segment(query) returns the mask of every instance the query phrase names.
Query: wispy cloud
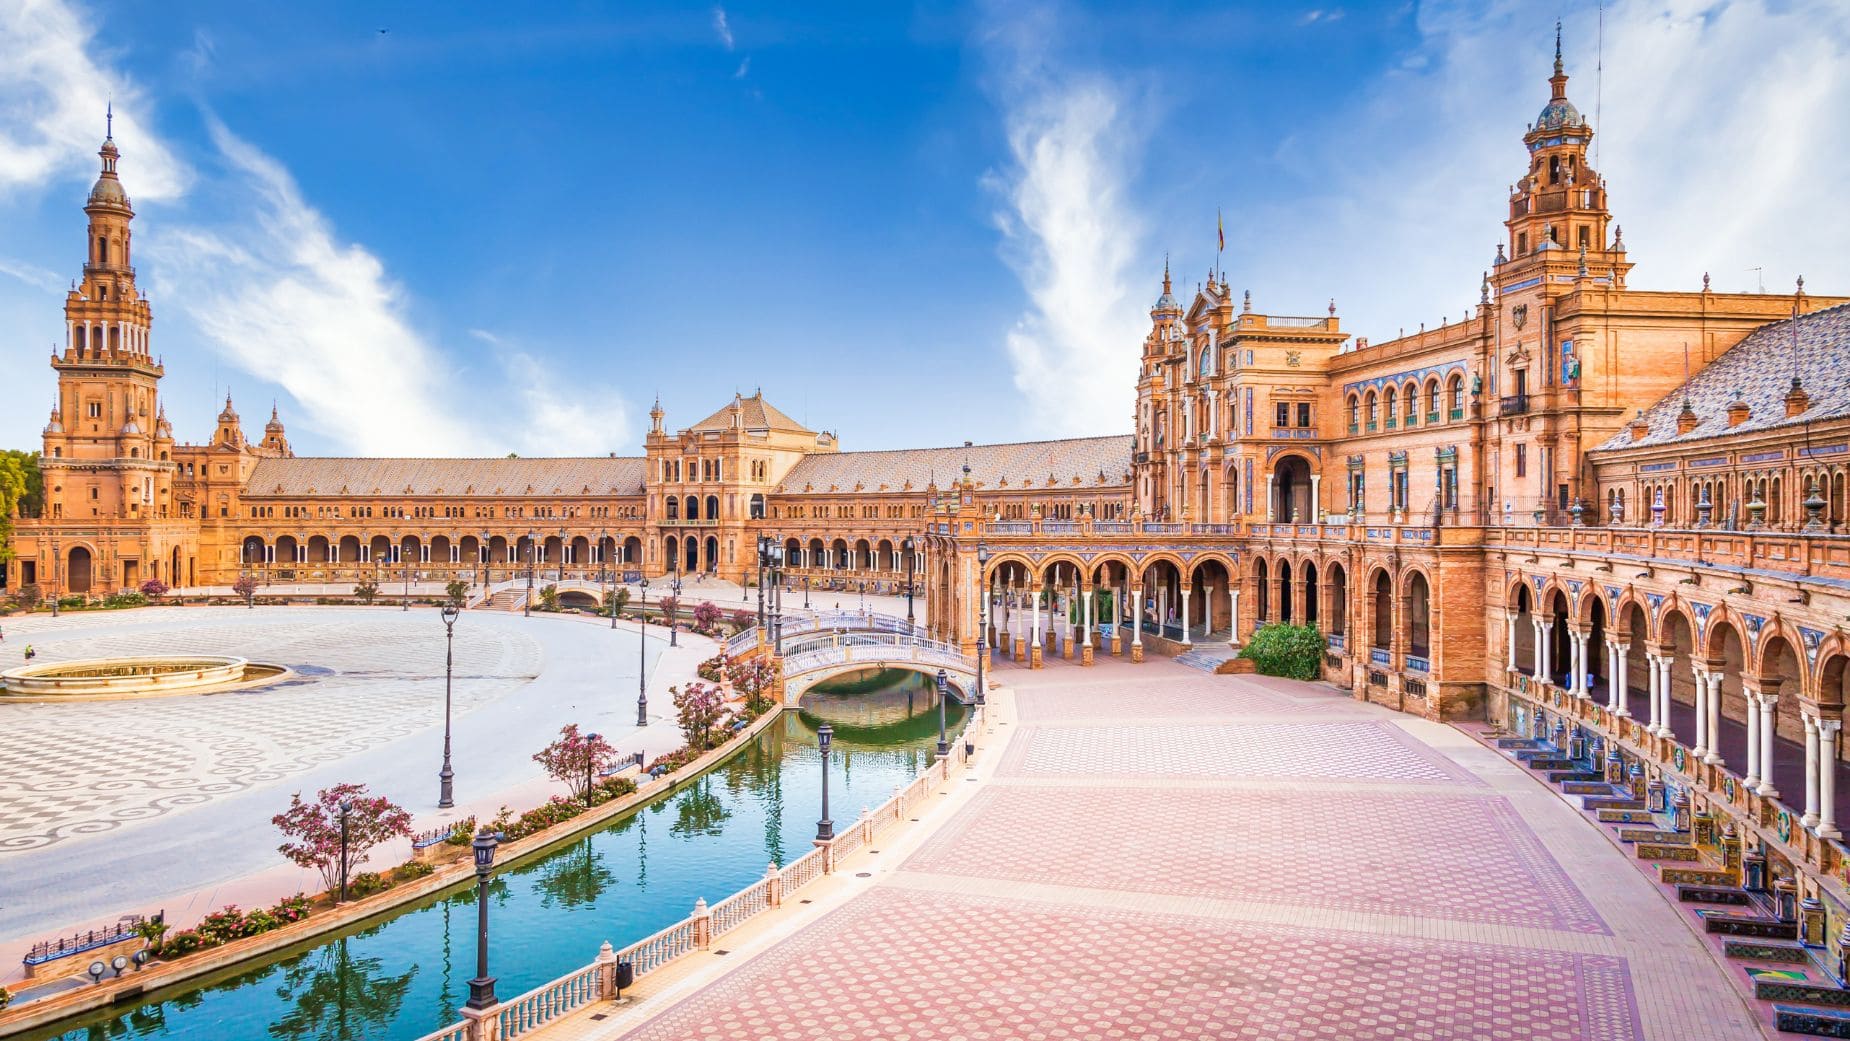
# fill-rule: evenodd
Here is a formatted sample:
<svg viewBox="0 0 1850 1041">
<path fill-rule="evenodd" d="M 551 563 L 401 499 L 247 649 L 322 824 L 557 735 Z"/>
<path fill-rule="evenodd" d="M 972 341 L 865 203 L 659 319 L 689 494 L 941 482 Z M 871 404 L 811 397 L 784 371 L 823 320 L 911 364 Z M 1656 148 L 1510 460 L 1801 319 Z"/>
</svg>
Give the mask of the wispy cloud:
<svg viewBox="0 0 1850 1041">
<path fill-rule="evenodd" d="M 185 166 L 151 134 L 148 97 L 133 83 L 98 58 L 92 25 L 61 0 L 16 0 L 0 6 L 0 95 L 8 100 L 0 109 L 0 191 L 37 188 L 55 180 L 76 180 L 95 173 L 95 152 L 104 134 L 104 110 L 113 97 L 119 135 L 140 142 L 134 198 L 145 201 L 172 199 L 184 191 L 190 176 Z"/>
<path fill-rule="evenodd" d="M 0 273 L 9 276 L 35 288 L 53 292 L 64 289 L 66 279 L 55 272 L 41 266 L 16 258 L 0 256 Z"/>
<path fill-rule="evenodd" d="M 751 63 L 751 59 L 748 54 L 740 63 L 733 74 L 733 78 L 738 79 L 743 79 L 748 75 Z"/>
<path fill-rule="evenodd" d="M 733 50 L 735 46 L 734 36 L 730 26 L 727 13 L 722 6 L 714 6 L 712 13 L 712 17 L 714 29 L 724 48 L 729 51 Z"/>
<path fill-rule="evenodd" d="M 1143 233 L 1129 184 L 1142 144 L 1128 110 L 1131 103 L 1125 87 L 1098 74 L 1057 74 L 1033 40 L 1039 34 L 1019 24 L 995 38 L 1001 67 L 993 91 L 1003 112 L 1012 164 L 988 179 L 1006 203 L 995 219 L 1003 237 L 1003 254 L 1022 282 L 1031 306 L 1005 335 L 1016 386 L 1028 401 L 1033 430 L 1066 435 L 1128 428 L 1132 415 L 1136 366 L 1143 325 L 1128 274 Z"/>
<path fill-rule="evenodd" d="M 1342 19 L 1345 13 L 1341 8 L 1334 9 L 1314 9 L 1307 12 L 1300 19 L 1301 24 L 1308 25 L 1333 23 Z"/>
<path fill-rule="evenodd" d="M 525 420 L 513 432 L 511 449 L 525 455 L 594 455 L 616 450 L 628 452 L 630 406 L 612 389 L 575 386 L 570 394 L 561 392 L 547 377 L 553 366 L 506 338 L 482 329 L 471 329 L 469 335 L 493 349 L 507 388 L 519 405 Z"/>
</svg>

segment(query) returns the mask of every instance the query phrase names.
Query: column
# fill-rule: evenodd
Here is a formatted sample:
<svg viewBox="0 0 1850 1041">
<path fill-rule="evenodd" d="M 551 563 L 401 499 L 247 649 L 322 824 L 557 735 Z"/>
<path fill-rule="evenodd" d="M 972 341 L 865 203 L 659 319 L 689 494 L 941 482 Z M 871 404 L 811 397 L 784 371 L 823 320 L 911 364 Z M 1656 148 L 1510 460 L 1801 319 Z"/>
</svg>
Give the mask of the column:
<svg viewBox="0 0 1850 1041">
<path fill-rule="evenodd" d="M 1703 762 L 1713 765 L 1723 765 L 1723 757 L 1719 751 L 1719 730 L 1720 708 L 1722 697 L 1723 673 L 1718 669 L 1708 673 L 1709 686 L 1706 706 L 1707 710 L 1707 753 Z"/>
<path fill-rule="evenodd" d="M 1817 721 L 1820 757 L 1819 768 L 1819 808 L 1816 834 L 1821 838 L 1830 839 L 1842 837 L 1835 824 L 1835 776 L 1837 761 L 1837 736 L 1842 724 L 1840 719 L 1821 719 Z"/>
<path fill-rule="evenodd" d="M 1759 702 L 1759 693 L 1750 687 L 1744 685 L 1743 692 L 1746 702 L 1745 721 L 1747 732 L 1747 758 L 1746 771 L 1743 780 L 1746 789 L 1753 792 L 1758 786 L 1761 766 L 1760 757 L 1759 729 L 1760 725 Z"/>
<path fill-rule="evenodd" d="M 1231 578 L 1229 587 L 1230 601 L 1229 608 L 1230 636 L 1229 643 L 1231 648 L 1238 650 L 1240 645 L 1238 637 L 1239 623 L 1239 607 L 1240 591 L 1237 578 Z"/>
<path fill-rule="evenodd" d="M 1647 687 L 1648 719 L 1645 732 L 1655 735 L 1659 734 L 1661 725 L 1660 714 L 1660 702 L 1658 696 L 1659 680 L 1658 655 L 1647 651 L 1645 655 L 1647 666 Z"/>
<path fill-rule="evenodd" d="M 1131 613 L 1134 627 L 1130 655 L 1133 662 L 1142 662 L 1142 586 L 1131 586 Z"/>
<path fill-rule="evenodd" d="M 1081 592 L 1082 598 L 1082 645 L 1080 651 L 1081 665 L 1092 665 L 1094 658 L 1094 615 L 1096 592 L 1090 588 L 1083 588 Z"/>
<path fill-rule="evenodd" d="M 1517 613 L 1506 609 L 1508 669 L 1512 671 L 1518 669 L 1517 658 Z"/>
<path fill-rule="evenodd" d="M 1695 725 L 1694 740 L 1690 747 L 1693 758 L 1705 760 L 1708 750 L 1708 730 L 1706 706 L 1708 686 L 1708 672 L 1700 666 L 1692 665 L 1693 688 L 1693 701 L 1695 713 Z"/>
<path fill-rule="evenodd" d="M 1180 588 L 1181 604 L 1181 615 L 1180 619 L 1182 636 L 1181 642 L 1185 647 L 1192 645 L 1189 631 L 1190 625 L 1189 600 L 1192 590 L 1192 582 L 1185 580 Z"/>
<path fill-rule="evenodd" d="M 1760 781 L 1756 792 L 1763 797 L 1776 798 L 1780 794 L 1773 782 L 1774 754 L 1777 721 L 1776 708 L 1778 697 L 1776 692 L 1763 690 L 1760 695 L 1760 723 L 1759 727 L 1760 749 Z"/>
<path fill-rule="evenodd" d="M 1029 650 L 1029 663 L 1031 668 L 1039 668 L 1042 662 L 1042 644 L 1039 603 L 1040 595 L 1039 576 L 1037 576 L 1037 587 L 1030 591 L 1031 615 L 1031 632 Z"/>
<path fill-rule="evenodd" d="M 1320 474 L 1314 473 L 1310 476 L 1311 494 L 1311 506 L 1310 515 L 1304 519 L 1309 523 L 1320 523 L 1322 512 L 1320 508 Z"/>
<path fill-rule="evenodd" d="M 1266 475 L 1265 503 L 1264 512 L 1266 521 L 1270 522 L 1278 519 L 1279 515 L 1275 507 L 1273 494 L 1274 484 L 1274 474 L 1269 471 Z"/>
<path fill-rule="evenodd" d="M 1805 735 L 1805 752 L 1804 775 L 1805 780 L 1804 811 L 1801 822 L 1806 828 L 1812 828 L 1818 823 L 1819 767 L 1819 736 L 1818 721 L 1811 715 L 1802 713 Z"/>
<path fill-rule="evenodd" d="M 1629 644 L 1608 640 L 1607 644 L 1608 660 L 1608 707 L 1619 717 L 1629 716 L 1628 706 L 1627 669 Z"/>
<path fill-rule="evenodd" d="M 1536 650 L 1536 680 L 1543 682 L 1549 682 L 1552 672 L 1552 621 L 1538 622 L 1538 636 Z"/>
<path fill-rule="evenodd" d="M 1591 633 L 1571 632 L 1572 642 L 1571 656 L 1572 692 L 1575 697 L 1584 699 L 1592 696 L 1589 687 L 1590 681 L 1588 676 L 1590 657 L 1588 653 Z"/>
</svg>

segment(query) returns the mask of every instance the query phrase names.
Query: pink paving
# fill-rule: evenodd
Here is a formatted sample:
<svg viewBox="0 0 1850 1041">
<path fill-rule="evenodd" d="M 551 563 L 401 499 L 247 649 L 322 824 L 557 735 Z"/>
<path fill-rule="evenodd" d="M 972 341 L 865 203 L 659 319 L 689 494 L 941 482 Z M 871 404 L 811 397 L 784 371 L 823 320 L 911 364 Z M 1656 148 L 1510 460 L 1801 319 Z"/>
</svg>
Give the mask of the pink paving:
<svg viewBox="0 0 1850 1041">
<path fill-rule="evenodd" d="M 1188 669 L 1189 676 L 1130 692 L 1111 684 L 1092 684 L 1062 688 L 1024 688 L 1017 692 L 1018 714 L 1023 724 L 1090 718 L 1117 718 L 1133 716 L 1138 720 L 1248 716 L 1305 716 L 1326 717 L 1332 714 L 1355 714 L 1361 709 L 1355 702 L 1338 697 L 1293 697 L 1244 684 L 1236 685 Z"/>
<path fill-rule="evenodd" d="M 1497 796 L 1429 793 L 1320 793 L 1209 789 L 1000 787 L 986 790 L 904 864 L 906 870 L 1044 884 L 1209 897 L 1262 903 L 1330 907 L 1365 912 L 1607 934 L 1609 929 L 1506 799 Z M 1470 850 L 1470 868 L 1461 870 L 1460 850 Z"/>
<path fill-rule="evenodd" d="M 1121 726 L 1027 726 L 1009 745 L 998 774 L 1002 777 L 1147 777 L 1410 782 L 1482 785 L 1482 781 L 1444 756 L 1417 742 L 1402 729 L 1387 722 L 1333 720 L 1326 722 Z"/>
<path fill-rule="evenodd" d="M 1362 1038 L 1425 1038 L 1434 1041 L 1631 1041 L 1641 1036 L 1626 964 L 1614 957 L 1234 923 L 1165 915 L 883 889 L 869 892 L 628 1034 L 639 1040 L 801 1038 L 931 1041 L 1033 1038 L 1063 1041 L 1115 1038 L 1332 1041 Z"/>
</svg>

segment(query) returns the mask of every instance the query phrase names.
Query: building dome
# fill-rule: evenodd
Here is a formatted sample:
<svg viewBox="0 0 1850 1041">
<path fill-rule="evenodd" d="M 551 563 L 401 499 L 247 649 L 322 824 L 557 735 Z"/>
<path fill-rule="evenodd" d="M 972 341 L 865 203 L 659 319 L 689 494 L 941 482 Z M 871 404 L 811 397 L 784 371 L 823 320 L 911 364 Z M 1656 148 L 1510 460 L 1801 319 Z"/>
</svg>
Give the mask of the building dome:
<svg viewBox="0 0 1850 1041">
<path fill-rule="evenodd" d="M 90 192 L 88 202 L 93 205 L 100 204 L 129 207 L 130 201 L 119 179 L 111 176 L 105 176 L 98 179 Z"/>
<path fill-rule="evenodd" d="M 142 432 L 137 422 L 131 417 L 120 431 L 120 436 L 125 436 L 138 435 Z"/>
<path fill-rule="evenodd" d="M 218 417 L 218 421 L 222 424 L 229 424 L 236 423 L 239 419 L 238 415 L 233 407 L 230 395 L 228 394 L 226 399 L 225 406 Z"/>
<path fill-rule="evenodd" d="M 1583 124 L 1583 119 L 1577 107 L 1564 97 L 1552 99 L 1543 109 L 1538 117 L 1536 124 L 1536 130 L 1553 130 Z"/>
</svg>

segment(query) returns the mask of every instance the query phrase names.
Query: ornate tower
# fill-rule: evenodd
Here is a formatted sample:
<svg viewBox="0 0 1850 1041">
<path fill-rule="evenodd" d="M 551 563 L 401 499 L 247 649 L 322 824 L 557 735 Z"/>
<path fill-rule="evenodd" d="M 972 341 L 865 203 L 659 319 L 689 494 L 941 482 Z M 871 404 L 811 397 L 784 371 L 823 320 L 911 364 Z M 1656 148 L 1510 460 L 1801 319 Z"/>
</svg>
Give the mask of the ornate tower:
<svg viewBox="0 0 1850 1041">
<path fill-rule="evenodd" d="M 127 520 L 152 518 L 162 512 L 173 466 L 168 460 L 171 439 L 159 431 L 158 383 L 165 370 L 150 354 L 150 305 L 137 289 L 132 261 L 131 224 L 135 213 L 117 174 L 118 150 L 112 136 L 106 136 L 99 153 L 102 168 L 83 208 L 88 216 L 83 277 L 66 296 L 67 340 L 62 352 L 52 354 L 51 365 L 58 373 L 58 400 L 45 430 L 43 455 L 49 515 L 68 519 L 113 518 Z"/>
</svg>

